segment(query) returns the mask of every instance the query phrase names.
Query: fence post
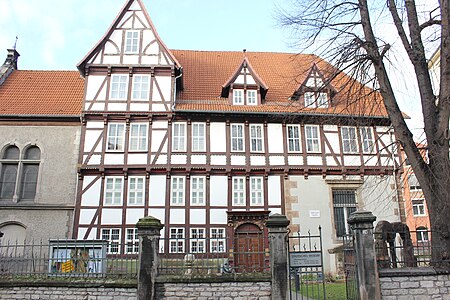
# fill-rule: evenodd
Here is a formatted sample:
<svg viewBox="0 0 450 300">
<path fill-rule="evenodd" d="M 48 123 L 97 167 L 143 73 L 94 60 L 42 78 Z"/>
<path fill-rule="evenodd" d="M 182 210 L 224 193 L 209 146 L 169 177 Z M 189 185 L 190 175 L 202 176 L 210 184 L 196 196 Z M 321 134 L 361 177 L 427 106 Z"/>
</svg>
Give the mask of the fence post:
<svg viewBox="0 0 450 300">
<path fill-rule="evenodd" d="M 376 261 L 376 257 L 373 232 L 373 222 L 377 219 L 371 212 L 365 211 L 356 211 L 350 215 L 347 222 L 351 227 L 354 240 L 354 245 L 356 257 L 357 279 L 358 280 L 360 300 L 377 300 L 381 299 L 379 279 Z"/>
<path fill-rule="evenodd" d="M 272 292 L 271 299 L 277 300 L 282 299 L 287 299 L 286 297 L 288 285 L 288 276 L 287 253 L 288 252 L 287 245 L 287 238 L 288 233 L 287 228 L 290 222 L 285 215 L 275 214 L 268 218 L 266 225 L 268 231 L 270 258 L 271 277 L 272 283 Z"/>
<path fill-rule="evenodd" d="M 158 258 L 158 254 L 160 231 L 163 227 L 163 226 L 159 220 L 151 216 L 146 216 L 148 217 L 141 218 L 136 225 L 139 239 L 139 252 L 138 285 L 138 290 L 137 292 L 138 300 L 153 300 L 155 296 L 155 279 L 157 274 Z"/>
</svg>

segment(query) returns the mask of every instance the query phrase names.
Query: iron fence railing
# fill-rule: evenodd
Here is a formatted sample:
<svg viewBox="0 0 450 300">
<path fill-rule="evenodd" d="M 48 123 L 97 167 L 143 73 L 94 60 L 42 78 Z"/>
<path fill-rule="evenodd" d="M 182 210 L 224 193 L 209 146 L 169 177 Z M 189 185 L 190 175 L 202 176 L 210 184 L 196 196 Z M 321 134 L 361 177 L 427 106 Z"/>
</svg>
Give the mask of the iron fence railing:
<svg viewBox="0 0 450 300">
<path fill-rule="evenodd" d="M 375 245 L 378 268 L 382 269 L 389 268 L 418 267 L 423 267 L 435 265 L 444 262 L 441 260 L 433 260 L 432 253 L 434 251 L 448 251 L 448 249 L 443 249 L 435 248 L 431 242 L 433 234 L 431 230 L 420 230 L 416 231 L 409 231 L 409 233 L 397 232 L 385 232 L 382 234 L 375 234 Z M 444 261 L 448 264 L 450 261 Z"/>
<path fill-rule="evenodd" d="M 211 238 L 164 238 L 160 239 L 160 244 L 158 274 L 165 275 L 195 275 L 261 273 L 270 273 L 268 240 L 262 235 L 243 235 L 231 237 Z"/>
<path fill-rule="evenodd" d="M 84 241 L 76 240 L 51 240 L 47 241 L 17 243 L 9 242 L 0 244 L 0 277 L 18 276 L 51 277 L 108 277 L 137 278 L 138 258 L 137 253 L 130 253 L 124 254 L 118 250 L 129 248 L 130 245 L 122 245 L 118 243 L 101 240 Z"/>
</svg>

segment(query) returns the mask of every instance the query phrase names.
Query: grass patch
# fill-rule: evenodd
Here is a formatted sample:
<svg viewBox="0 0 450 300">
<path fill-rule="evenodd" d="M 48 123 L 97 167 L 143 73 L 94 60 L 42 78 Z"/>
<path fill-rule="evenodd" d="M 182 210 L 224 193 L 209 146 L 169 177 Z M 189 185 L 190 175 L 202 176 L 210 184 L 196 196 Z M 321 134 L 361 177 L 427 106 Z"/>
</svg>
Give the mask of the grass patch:
<svg viewBox="0 0 450 300">
<path fill-rule="evenodd" d="M 339 300 L 346 299 L 346 287 L 345 282 L 335 282 L 331 283 L 325 283 L 326 295 L 326 300 Z M 322 283 L 310 283 L 301 285 L 300 294 L 311 299 L 319 300 L 324 299 L 323 294 L 322 287 Z"/>
</svg>

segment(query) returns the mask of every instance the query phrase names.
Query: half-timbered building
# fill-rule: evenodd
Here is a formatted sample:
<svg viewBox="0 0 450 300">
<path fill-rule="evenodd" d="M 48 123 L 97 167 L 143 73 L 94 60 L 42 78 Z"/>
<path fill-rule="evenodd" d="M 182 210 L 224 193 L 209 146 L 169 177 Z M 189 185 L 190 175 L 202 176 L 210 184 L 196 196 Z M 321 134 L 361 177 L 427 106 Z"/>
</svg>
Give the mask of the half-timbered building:
<svg viewBox="0 0 450 300">
<path fill-rule="evenodd" d="M 156 217 L 165 224 L 162 235 L 168 240 L 161 246 L 163 251 L 171 253 L 191 253 L 207 251 L 229 251 L 228 245 L 207 244 L 205 239 L 231 237 L 243 231 L 257 237 L 265 234 L 264 222 L 270 214 L 281 213 L 290 217 L 292 231 L 315 232 L 321 224 L 325 249 L 331 252 L 341 244 L 340 239 L 348 230 L 346 220 L 350 213 L 359 208 L 371 210 L 380 219 L 396 222 L 401 218 L 396 194 L 394 138 L 390 123 L 379 95 L 335 69 L 332 65 L 314 55 L 280 53 L 171 50 L 161 40 L 141 0 L 128 0 L 107 32 L 79 64 L 78 68 L 85 81 L 78 171 L 79 177 L 75 216 L 74 237 L 80 239 L 105 239 L 123 244 L 137 241 L 135 225 L 139 218 L 148 215 Z M 325 262 L 329 270 L 335 270 L 337 262 L 333 255 L 326 255 Z M 136 248 L 116 247 L 108 250 L 118 253 L 134 252 Z"/>
</svg>

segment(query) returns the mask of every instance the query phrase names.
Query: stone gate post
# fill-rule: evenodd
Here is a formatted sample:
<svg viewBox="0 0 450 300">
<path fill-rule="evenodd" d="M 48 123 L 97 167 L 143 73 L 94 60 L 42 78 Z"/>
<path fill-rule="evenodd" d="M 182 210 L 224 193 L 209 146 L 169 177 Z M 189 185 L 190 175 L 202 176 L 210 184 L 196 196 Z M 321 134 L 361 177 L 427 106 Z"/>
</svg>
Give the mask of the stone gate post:
<svg viewBox="0 0 450 300">
<path fill-rule="evenodd" d="M 373 222 L 377 219 L 371 212 L 365 211 L 356 211 L 350 215 L 347 222 L 351 227 L 354 240 L 354 245 L 356 257 L 357 279 L 358 279 L 360 300 L 381 300 L 379 279 L 377 267 L 373 230 Z"/>
<path fill-rule="evenodd" d="M 139 239 L 138 283 L 137 300 L 153 300 L 155 295 L 155 279 L 157 275 L 158 258 L 158 254 L 160 231 L 163 227 L 163 226 L 159 220 L 151 216 L 146 216 L 148 217 L 141 218 L 136 225 Z"/>
<path fill-rule="evenodd" d="M 272 294 L 271 299 L 275 300 L 286 299 L 288 284 L 288 270 L 287 259 L 288 251 L 287 244 L 288 232 L 287 227 L 290 222 L 285 215 L 275 214 L 268 218 L 266 225 L 268 227 L 270 259 L 271 276 L 272 284 Z"/>
</svg>

